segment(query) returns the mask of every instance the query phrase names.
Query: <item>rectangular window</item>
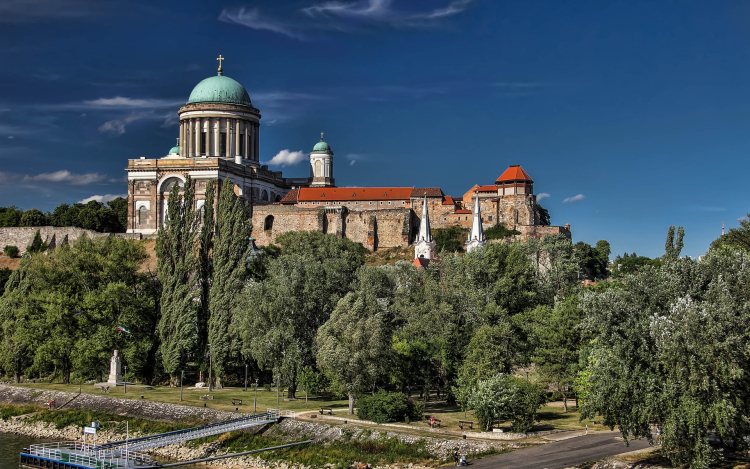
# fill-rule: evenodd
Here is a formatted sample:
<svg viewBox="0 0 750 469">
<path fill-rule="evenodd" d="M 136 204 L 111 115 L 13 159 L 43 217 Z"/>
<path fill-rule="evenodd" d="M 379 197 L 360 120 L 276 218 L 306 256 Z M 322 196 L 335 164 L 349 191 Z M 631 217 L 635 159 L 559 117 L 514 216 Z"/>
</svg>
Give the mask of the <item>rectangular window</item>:
<svg viewBox="0 0 750 469">
<path fill-rule="evenodd" d="M 207 133 L 205 132 L 201 132 L 200 137 L 200 154 L 202 155 L 206 155 L 207 153 L 206 149 L 207 147 Z"/>
<path fill-rule="evenodd" d="M 488 221 L 492 221 L 492 216 L 488 216 Z"/>
<path fill-rule="evenodd" d="M 241 155 L 244 159 L 245 155 L 245 139 L 241 137 L 239 141 L 240 144 L 239 149 L 239 155 Z"/>
<path fill-rule="evenodd" d="M 219 146 L 220 148 L 219 150 L 220 156 L 225 157 L 227 156 L 226 152 L 226 148 L 227 136 L 226 132 L 221 132 L 220 135 L 220 142 Z"/>
</svg>

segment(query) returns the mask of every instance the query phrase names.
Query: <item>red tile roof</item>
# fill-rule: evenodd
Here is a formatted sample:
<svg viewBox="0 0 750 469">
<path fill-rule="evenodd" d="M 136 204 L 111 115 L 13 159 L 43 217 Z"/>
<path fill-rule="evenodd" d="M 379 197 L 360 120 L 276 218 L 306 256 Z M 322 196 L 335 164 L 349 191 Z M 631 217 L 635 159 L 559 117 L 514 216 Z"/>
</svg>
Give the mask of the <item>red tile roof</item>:
<svg viewBox="0 0 750 469">
<path fill-rule="evenodd" d="M 520 165 L 512 165 L 497 179 L 496 183 L 502 182 L 515 181 L 526 181 L 533 182 L 530 176 L 522 169 Z"/>
<path fill-rule="evenodd" d="M 426 196 L 429 197 L 444 197 L 442 190 L 438 187 L 433 187 L 429 188 L 414 188 L 411 193 L 411 197 L 414 198 L 418 197 L 422 198 Z"/>
<path fill-rule="evenodd" d="M 496 193 L 498 191 L 498 187 L 495 185 L 484 185 L 474 189 L 478 192 L 494 192 Z"/>
<path fill-rule="evenodd" d="M 414 260 L 412 264 L 418 268 L 425 268 L 429 265 L 430 261 L 429 259 L 422 258 L 418 258 Z"/>
<path fill-rule="evenodd" d="M 414 188 L 406 187 L 374 187 L 338 188 L 326 187 L 324 188 L 299 188 L 298 202 L 319 201 L 343 201 L 366 200 L 409 200 Z"/>
<path fill-rule="evenodd" d="M 454 213 L 459 214 L 471 214 L 472 212 L 471 210 L 465 209 L 458 209 L 457 211 L 456 209 Z"/>
<path fill-rule="evenodd" d="M 456 202 L 454 201 L 453 197 L 449 196 L 445 196 L 443 200 L 442 205 L 455 205 Z"/>
<path fill-rule="evenodd" d="M 299 189 L 291 189 L 280 201 L 281 204 L 293 204 L 297 203 L 299 191 Z"/>
</svg>

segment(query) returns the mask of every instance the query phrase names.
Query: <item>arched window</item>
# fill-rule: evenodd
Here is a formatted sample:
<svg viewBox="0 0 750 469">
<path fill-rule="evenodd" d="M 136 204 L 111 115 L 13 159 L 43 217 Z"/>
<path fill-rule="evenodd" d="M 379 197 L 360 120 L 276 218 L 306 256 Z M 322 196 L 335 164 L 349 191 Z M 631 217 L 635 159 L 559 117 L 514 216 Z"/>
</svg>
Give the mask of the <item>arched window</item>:
<svg viewBox="0 0 750 469">
<path fill-rule="evenodd" d="M 271 230 L 273 226 L 274 218 L 272 215 L 268 215 L 265 219 L 264 224 L 264 230 Z"/>
<path fill-rule="evenodd" d="M 145 206 L 142 206 L 138 209 L 137 222 L 138 225 L 142 225 L 146 224 L 147 216 L 147 210 Z"/>
<path fill-rule="evenodd" d="M 261 201 L 264 202 L 268 202 L 269 200 L 269 196 L 268 192 L 264 189 L 261 194 Z"/>
<path fill-rule="evenodd" d="M 322 162 L 319 160 L 315 162 L 315 177 L 322 177 Z"/>
<path fill-rule="evenodd" d="M 274 201 L 276 202 L 280 202 L 281 198 L 279 195 L 276 195 Z"/>
</svg>

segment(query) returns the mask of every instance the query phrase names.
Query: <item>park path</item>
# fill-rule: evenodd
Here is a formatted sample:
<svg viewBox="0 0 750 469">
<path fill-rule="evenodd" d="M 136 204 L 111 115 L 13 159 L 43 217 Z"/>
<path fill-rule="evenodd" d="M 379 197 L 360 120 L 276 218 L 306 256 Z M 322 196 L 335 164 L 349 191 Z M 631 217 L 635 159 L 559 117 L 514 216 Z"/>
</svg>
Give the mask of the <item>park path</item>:
<svg viewBox="0 0 750 469">
<path fill-rule="evenodd" d="M 650 448 L 648 441 L 644 439 L 631 441 L 629 446 L 625 445 L 619 432 L 598 432 L 522 449 L 470 462 L 470 466 L 476 469 L 498 469 L 502 468 L 525 469 L 557 469 L 573 467 L 586 462 L 599 460 L 620 454 L 643 449 Z"/>
</svg>

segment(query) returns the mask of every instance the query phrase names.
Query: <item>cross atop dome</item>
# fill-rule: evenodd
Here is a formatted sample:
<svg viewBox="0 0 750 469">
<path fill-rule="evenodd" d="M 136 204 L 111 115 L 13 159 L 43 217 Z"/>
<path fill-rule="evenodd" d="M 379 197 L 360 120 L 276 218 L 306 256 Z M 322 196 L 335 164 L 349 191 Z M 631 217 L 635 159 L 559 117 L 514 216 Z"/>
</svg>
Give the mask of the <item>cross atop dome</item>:
<svg viewBox="0 0 750 469">
<path fill-rule="evenodd" d="M 219 62 L 219 66 L 218 71 L 220 75 L 222 74 L 223 70 L 222 65 L 222 61 L 226 59 L 224 58 L 223 58 L 221 54 L 220 55 L 216 60 L 220 61 Z"/>
</svg>

